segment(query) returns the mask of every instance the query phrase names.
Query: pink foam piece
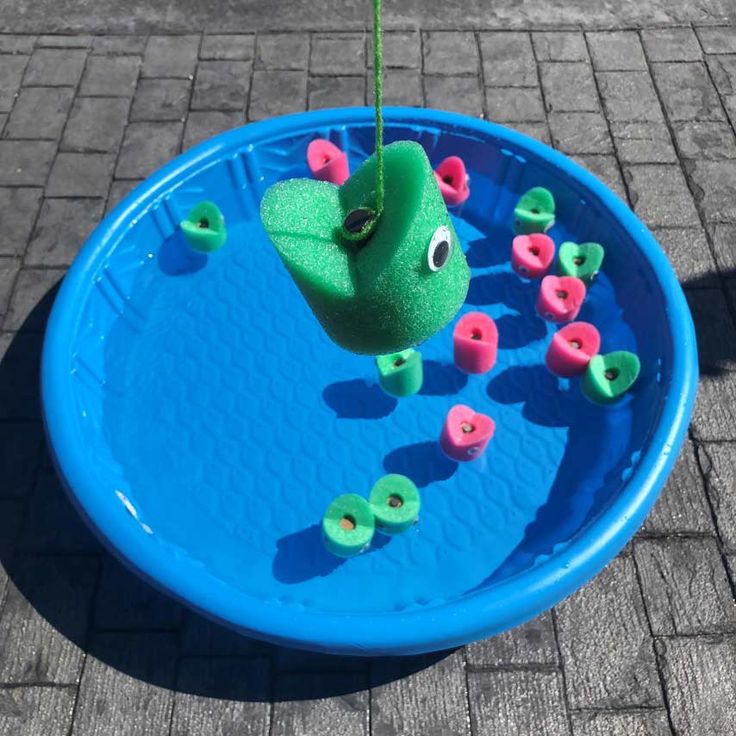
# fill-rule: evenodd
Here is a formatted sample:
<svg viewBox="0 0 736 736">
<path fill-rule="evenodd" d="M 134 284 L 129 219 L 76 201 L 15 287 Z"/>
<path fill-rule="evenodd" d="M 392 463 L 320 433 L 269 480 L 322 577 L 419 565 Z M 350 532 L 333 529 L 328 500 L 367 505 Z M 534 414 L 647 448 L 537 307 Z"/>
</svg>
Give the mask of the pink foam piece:
<svg viewBox="0 0 736 736">
<path fill-rule="evenodd" d="M 463 160 L 456 156 L 449 156 L 440 163 L 434 173 L 436 179 L 445 202 L 449 206 L 455 206 L 460 204 L 468 199 L 470 192 L 468 184 L 469 180 Z"/>
<path fill-rule="evenodd" d="M 481 374 L 490 371 L 495 364 L 497 356 L 498 340 L 498 331 L 494 320 L 484 313 L 475 311 L 465 314 L 457 323 L 453 332 L 453 340 L 454 360 L 457 367 L 468 374 Z"/>
<path fill-rule="evenodd" d="M 349 177 L 349 168 L 347 155 L 331 142 L 325 139 L 315 139 L 309 145 L 307 151 L 307 162 L 314 179 L 330 182 L 337 185 L 342 185 Z"/>
<path fill-rule="evenodd" d="M 495 423 L 489 416 L 476 412 L 469 406 L 457 404 L 450 409 L 445 420 L 439 441 L 441 449 L 450 458 L 459 462 L 465 462 L 477 459 L 485 450 L 495 431 Z"/>
<path fill-rule="evenodd" d="M 547 351 L 545 361 L 548 368 L 555 375 L 568 378 L 578 375 L 584 372 L 592 357 L 600 351 L 601 337 L 596 327 L 589 323 L 580 321 L 567 324 L 554 334 Z"/>
<path fill-rule="evenodd" d="M 512 242 L 511 263 L 515 272 L 524 278 L 535 279 L 541 278 L 548 273 L 555 255 L 555 244 L 551 237 L 542 233 L 515 236 Z"/>
<path fill-rule="evenodd" d="M 579 312 L 586 295 L 586 288 L 584 282 L 576 277 L 548 275 L 542 279 L 536 304 L 537 312 L 543 319 L 557 323 L 562 323 L 574 320 Z"/>
</svg>

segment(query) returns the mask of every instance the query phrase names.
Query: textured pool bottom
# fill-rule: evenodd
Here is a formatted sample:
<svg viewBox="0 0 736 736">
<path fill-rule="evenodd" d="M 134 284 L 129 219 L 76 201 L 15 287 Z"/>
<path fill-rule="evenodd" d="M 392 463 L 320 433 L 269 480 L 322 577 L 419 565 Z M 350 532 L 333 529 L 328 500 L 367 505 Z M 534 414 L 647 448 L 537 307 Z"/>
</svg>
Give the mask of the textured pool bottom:
<svg viewBox="0 0 736 736">
<path fill-rule="evenodd" d="M 204 258 L 187 252 L 180 235 L 174 235 L 145 260 L 131 293 L 130 305 L 143 319 L 133 341 L 129 319 L 121 318 L 110 332 L 104 352 L 108 386 L 103 417 L 104 434 L 127 483 L 126 494 L 155 539 L 175 555 L 190 557 L 223 582 L 250 595 L 291 605 L 346 612 L 381 612 L 430 605 L 455 598 L 515 574 L 544 559 L 605 507 L 629 473 L 643 438 L 632 433 L 632 412 L 637 411 L 637 426 L 652 426 L 657 406 L 638 398 L 656 378 L 645 371 L 633 396 L 611 409 L 596 408 L 582 397 L 577 381 L 557 380 L 542 365 L 551 329 L 533 310 L 539 283 L 522 282 L 509 268 L 512 233 L 505 223 L 470 224 L 462 215 L 453 219 L 474 276 L 463 312 L 480 309 L 498 321 L 499 359 L 491 374 L 467 377 L 452 366 L 452 324 L 420 347 L 425 363 L 425 383 L 419 395 L 397 401 L 379 390 L 372 359 L 348 354 L 327 340 L 255 220 L 229 223 L 230 240 L 222 251 Z M 361 557 L 342 562 L 323 550 L 318 523 L 332 497 L 345 492 L 367 493 L 377 478 L 388 471 L 406 474 L 421 488 L 422 510 L 419 523 L 403 536 L 390 540 L 377 536 L 371 551 Z M 436 441 L 448 408 L 462 402 L 491 415 L 497 425 L 496 434 L 482 460 L 458 465 L 441 455 Z M 579 317 L 601 328 L 604 349 L 638 349 L 605 271 L 591 290 Z M 573 236 L 559 224 L 550 232 L 558 243 Z"/>
</svg>

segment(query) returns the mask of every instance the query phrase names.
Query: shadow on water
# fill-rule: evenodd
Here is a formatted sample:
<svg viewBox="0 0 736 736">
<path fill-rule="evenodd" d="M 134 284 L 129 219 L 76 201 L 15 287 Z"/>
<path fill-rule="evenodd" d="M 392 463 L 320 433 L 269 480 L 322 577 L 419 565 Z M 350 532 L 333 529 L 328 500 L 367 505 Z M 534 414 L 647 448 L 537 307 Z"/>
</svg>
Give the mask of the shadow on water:
<svg viewBox="0 0 736 736">
<path fill-rule="evenodd" d="M 338 418 L 355 419 L 375 419 L 387 417 L 397 407 L 397 400 L 384 392 L 378 384 L 370 384 L 361 378 L 348 381 L 336 382 L 326 387 L 323 392 L 323 398 L 325 402 L 336 414 Z"/>
<path fill-rule="evenodd" d="M 384 467 L 387 473 L 396 473 L 406 475 L 419 487 L 424 487 L 433 482 L 447 480 L 456 472 L 458 464 L 446 457 L 439 448 L 437 441 L 427 441 L 397 448 L 386 455 L 384 459 Z"/>
</svg>

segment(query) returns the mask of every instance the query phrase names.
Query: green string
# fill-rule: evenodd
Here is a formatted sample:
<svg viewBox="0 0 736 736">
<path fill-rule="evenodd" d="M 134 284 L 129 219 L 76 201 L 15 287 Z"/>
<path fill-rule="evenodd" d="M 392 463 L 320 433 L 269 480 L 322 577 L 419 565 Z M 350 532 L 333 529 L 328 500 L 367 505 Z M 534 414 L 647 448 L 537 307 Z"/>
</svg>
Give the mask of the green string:
<svg viewBox="0 0 736 736">
<path fill-rule="evenodd" d="M 381 216 L 384 204 L 384 178 L 383 155 L 383 124 L 382 111 L 383 89 L 382 81 L 383 65 L 381 7 L 381 0 L 373 0 L 374 71 L 374 88 L 376 143 L 376 220 Z"/>
</svg>

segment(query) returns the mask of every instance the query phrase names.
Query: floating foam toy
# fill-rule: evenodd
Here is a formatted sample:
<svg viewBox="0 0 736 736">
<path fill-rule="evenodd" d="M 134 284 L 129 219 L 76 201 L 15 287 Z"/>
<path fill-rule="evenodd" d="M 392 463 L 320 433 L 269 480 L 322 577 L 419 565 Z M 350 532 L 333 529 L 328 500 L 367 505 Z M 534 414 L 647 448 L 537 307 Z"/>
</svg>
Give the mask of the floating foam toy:
<svg viewBox="0 0 736 736">
<path fill-rule="evenodd" d="M 586 322 L 573 322 L 566 325 L 553 335 L 545 357 L 547 368 L 555 375 L 568 378 L 581 374 L 585 371 L 590 361 L 598 352 L 600 348 L 601 340 L 599 332 L 593 325 Z"/>
<path fill-rule="evenodd" d="M 356 494 L 344 494 L 339 496 L 329 505 L 322 522 L 323 539 L 326 547 L 331 553 L 341 557 L 351 557 L 359 554 L 368 548 L 375 532 L 375 521 L 373 513 L 366 499 Z"/>
<path fill-rule="evenodd" d="M 341 186 L 349 177 L 349 166 L 346 153 L 328 140 L 319 138 L 311 141 L 307 149 L 307 161 L 310 171 L 315 179 L 332 183 Z"/>
<path fill-rule="evenodd" d="M 469 178 L 463 160 L 457 156 L 449 156 L 442 161 L 434 172 L 439 188 L 445 202 L 449 206 L 458 206 L 467 200 L 470 194 L 469 185 Z"/>
<path fill-rule="evenodd" d="M 555 248 L 554 241 L 544 233 L 533 233 L 528 235 L 517 235 L 512 241 L 511 264 L 515 272 L 523 278 L 534 279 L 542 278 L 548 273 L 555 255 Z"/>
<path fill-rule="evenodd" d="M 321 181 L 296 179 L 279 182 L 268 189 L 261 203 L 261 216 L 265 229 L 281 258 L 323 328 L 337 344 L 353 352 L 377 355 L 400 351 L 426 340 L 450 322 L 464 302 L 471 274 L 424 150 L 415 142 L 401 141 L 385 147 L 385 203 L 381 215 L 376 217 L 376 155 L 372 156 L 340 187 Z"/>
<path fill-rule="evenodd" d="M 572 321 L 577 317 L 586 295 L 586 286 L 580 279 L 572 277 L 548 275 L 542 279 L 536 304 L 537 312 L 543 319 L 557 323 Z"/>
<path fill-rule="evenodd" d="M 388 474 L 379 479 L 373 487 L 369 496 L 369 504 L 374 515 L 377 530 L 392 535 L 404 532 L 417 521 L 420 509 L 420 496 L 416 486 L 410 479 L 403 475 L 397 474 Z"/>
<path fill-rule="evenodd" d="M 481 374 L 490 371 L 495 364 L 497 356 L 498 340 L 498 332 L 495 322 L 487 315 L 481 312 L 471 312 L 465 314 L 456 324 L 453 334 L 453 349 L 455 365 L 464 372 L 470 374 Z"/>
<path fill-rule="evenodd" d="M 560 246 L 558 257 L 558 274 L 564 276 L 573 276 L 582 280 L 586 285 L 590 285 L 601 268 L 604 257 L 604 249 L 600 244 L 593 242 L 587 242 L 579 244 L 567 241 Z"/>
<path fill-rule="evenodd" d="M 450 409 L 445 420 L 439 440 L 440 446 L 444 453 L 452 459 L 461 462 L 465 462 L 477 459 L 485 450 L 495 431 L 495 424 L 491 417 L 475 411 L 469 406 L 458 404 Z"/>
<path fill-rule="evenodd" d="M 514 210 L 514 226 L 516 234 L 542 233 L 550 229 L 555 224 L 555 201 L 550 191 L 542 187 L 535 187 L 526 192 L 520 199 Z"/>
<path fill-rule="evenodd" d="M 620 399 L 633 385 L 637 379 L 640 371 L 640 362 L 636 354 L 626 351 L 616 351 L 606 354 L 596 355 L 590 360 L 582 380 L 581 387 L 585 396 L 594 403 L 603 404 L 611 404 Z"/>
<path fill-rule="evenodd" d="M 375 360 L 379 377 L 379 382 L 383 390 L 389 395 L 400 398 L 415 394 L 420 390 L 423 382 L 423 363 L 421 354 L 412 348 L 402 351 L 382 356 L 377 356 Z"/>
<path fill-rule="evenodd" d="M 225 244 L 227 237 L 224 216 L 216 204 L 210 201 L 204 201 L 197 204 L 181 222 L 180 227 L 188 244 L 193 250 L 203 253 L 210 253 L 218 250 Z"/>
</svg>

